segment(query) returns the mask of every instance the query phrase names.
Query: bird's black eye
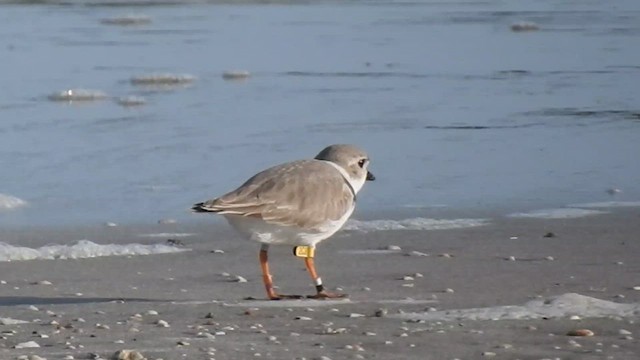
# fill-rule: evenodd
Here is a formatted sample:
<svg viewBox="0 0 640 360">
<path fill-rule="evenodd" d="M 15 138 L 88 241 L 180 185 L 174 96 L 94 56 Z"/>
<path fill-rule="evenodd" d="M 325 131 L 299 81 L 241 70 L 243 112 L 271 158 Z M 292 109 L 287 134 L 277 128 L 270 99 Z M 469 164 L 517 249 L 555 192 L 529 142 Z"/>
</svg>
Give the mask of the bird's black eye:
<svg viewBox="0 0 640 360">
<path fill-rule="evenodd" d="M 362 168 L 363 168 L 366 162 L 366 159 L 362 159 L 358 161 L 358 165 Z"/>
</svg>

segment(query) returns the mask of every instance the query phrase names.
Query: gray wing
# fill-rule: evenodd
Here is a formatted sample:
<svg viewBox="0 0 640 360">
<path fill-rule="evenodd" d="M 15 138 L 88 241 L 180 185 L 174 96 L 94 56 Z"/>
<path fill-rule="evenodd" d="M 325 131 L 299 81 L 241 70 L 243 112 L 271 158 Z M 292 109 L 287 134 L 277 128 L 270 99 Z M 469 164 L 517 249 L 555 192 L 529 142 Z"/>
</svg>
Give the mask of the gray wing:
<svg viewBox="0 0 640 360">
<path fill-rule="evenodd" d="M 267 222 L 281 225 L 313 228 L 320 227 L 328 220 L 338 220 L 354 206 L 354 195 L 346 180 L 333 166 L 323 161 L 313 160 L 303 160 L 275 166 L 259 173 L 248 180 L 237 189 L 218 198 L 194 205 L 196 211 L 210 211 L 222 214 L 233 214 L 256 217 L 260 218 Z"/>
</svg>

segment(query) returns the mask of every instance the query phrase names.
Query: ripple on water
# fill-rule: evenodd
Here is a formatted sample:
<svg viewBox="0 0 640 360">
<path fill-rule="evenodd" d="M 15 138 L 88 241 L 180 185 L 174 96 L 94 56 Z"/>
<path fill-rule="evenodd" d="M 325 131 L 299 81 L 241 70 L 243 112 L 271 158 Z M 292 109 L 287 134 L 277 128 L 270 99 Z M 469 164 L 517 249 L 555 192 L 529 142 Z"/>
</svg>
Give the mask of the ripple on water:
<svg viewBox="0 0 640 360">
<path fill-rule="evenodd" d="M 119 105 L 125 107 L 130 107 L 141 106 L 146 104 L 146 99 L 142 97 L 136 96 L 128 96 L 124 97 L 121 97 L 117 99 L 118 106 Z"/>
<path fill-rule="evenodd" d="M 192 83 L 196 80 L 195 76 L 188 74 L 157 73 L 153 73 L 155 74 L 150 74 L 134 76 L 130 79 L 131 84 L 138 86 L 178 86 L 187 85 Z"/>
<path fill-rule="evenodd" d="M 100 23 L 107 25 L 126 26 L 133 26 L 150 24 L 152 22 L 151 17 L 144 15 L 130 14 L 109 18 L 107 18 L 100 20 Z"/>
<path fill-rule="evenodd" d="M 237 81 L 244 80 L 250 77 L 250 72 L 246 70 L 231 70 L 223 72 L 222 76 L 224 80 L 233 81 Z"/>
<path fill-rule="evenodd" d="M 51 101 L 60 102 L 68 102 L 79 101 L 83 102 L 105 100 L 109 96 L 104 92 L 99 90 L 95 90 L 83 89 L 79 88 L 77 89 L 71 89 L 59 91 L 48 95 L 48 99 Z"/>
</svg>

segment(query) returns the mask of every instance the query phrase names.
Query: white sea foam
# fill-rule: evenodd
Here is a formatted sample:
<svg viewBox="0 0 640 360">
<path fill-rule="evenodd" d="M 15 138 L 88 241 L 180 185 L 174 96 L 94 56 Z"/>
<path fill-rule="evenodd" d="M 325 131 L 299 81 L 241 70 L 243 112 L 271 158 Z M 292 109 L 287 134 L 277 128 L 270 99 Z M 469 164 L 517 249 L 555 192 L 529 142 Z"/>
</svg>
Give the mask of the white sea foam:
<svg viewBox="0 0 640 360">
<path fill-rule="evenodd" d="M 19 198 L 10 195 L 2 194 L 0 192 L 0 210 L 9 210 L 25 206 L 27 205 L 27 202 Z"/>
<path fill-rule="evenodd" d="M 20 247 L 4 243 L 0 243 L 0 261 L 16 261 L 46 259 L 72 259 L 89 258 L 109 256 L 122 256 L 145 255 L 182 252 L 190 249 L 178 248 L 163 244 L 145 245 L 133 243 L 123 245 L 115 244 L 97 244 L 87 240 L 81 240 L 73 245 L 49 245 L 38 248 Z"/>
<path fill-rule="evenodd" d="M 560 208 L 556 209 L 545 209 L 539 210 L 523 213 L 517 213 L 509 214 L 508 217 L 521 218 L 528 218 L 551 219 L 563 219 L 578 218 L 582 217 L 595 215 L 606 214 L 606 211 L 594 210 L 575 208 Z"/>
<path fill-rule="evenodd" d="M 411 218 L 402 220 L 371 220 L 367 221 L 353 220 L 348 221 L 344 228 L 345 230 L 368 231 L 403 230 L 443 230 L 452 229 L 473 227 L 485 225 L 490 222 L 486 219 L 442 219 L 420 218 Z"/>
<path fill-rule="evenodd" d="M 142 237 L 147 237 L 156 238 L 154 237 L 163 238 L 174 238 L 189 237 L 197 235 L 194 233 L 147 233 L 145 234 L 140 234 L 137 236 Z"/>
<path fill-rule="evenodd" d="M 408 320 L 441 321 L 480 320 L 509 320 L 551 318 L 562 318 L 577 315 L 583 318 L 620 317 L 637 317 L 640 313 L 640 303 L 617 303 L 573 293 L 569 293 L 547 299 L 540 299 L 529 301 L 523 305 L 501 306 L 481 308 L 459 309 L 414 313 L 405 313 L 389 315 L 390 317 Z"/>
<path fill-rule="evenodd" d="M 595 202 L 589 203 L 575 204 L 569 205 L 570 207 L 581 208 L 605 208 L 628 207 L 640 207 L 640 201 L 608 201 L 606 202 Z"/>
</svg>

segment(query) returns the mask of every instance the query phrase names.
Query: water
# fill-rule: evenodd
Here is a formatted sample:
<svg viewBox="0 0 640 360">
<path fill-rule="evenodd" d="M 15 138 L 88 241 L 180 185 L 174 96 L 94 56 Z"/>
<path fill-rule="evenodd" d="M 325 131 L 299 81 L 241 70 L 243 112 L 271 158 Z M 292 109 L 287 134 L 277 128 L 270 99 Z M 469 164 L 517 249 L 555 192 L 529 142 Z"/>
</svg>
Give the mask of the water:
<svg viewBox="0 0 640 360">
<path fill-rule="evenodd" d="M 256 171 L 284 161 L 313 156 L 328 143 L 356 143 L 370 152 L 377 182 L 367 184 L 360 198 L 360 212 L 440 206 L 455 208 L 511 207 L 523 209 L 612 200 L 606 189 L 622 189 L 613 200 L 637 201 L 640 197 L 640 105 L 637 87 L 640 77 L 640 2 L 634 1 L 555 1 L 400 1 L 280 2 L 276 4 L 201 2 L 49 1 L 0 5 L 0 60 L 4 68 L 0 90 L 0 193 L 4 199 L 27 201 L 28 206 L 0 206 L 0 224 L 15 226 L 57 224 L 148 223 L 167 218 L 188 221 L 194 218 L 187 210 L 191 204 L 229 191 Z M 188 75 L 196 80 L 177 86 L 140 86 L 131 79 L 158 74 Z M 108 98 L 81 102 L 50 101 L 50 95 L 71 89 L 91 89 L 106 94 Z M 512 32 L 509 25 L 522 21 L 536 22 L 541 30 L 533 32 Z M 225 81 L 223 72 L 242 69 L 251 73 L 244 81 Z M 128 27 L 113 23 L 120 18 L 144 20 Z M 142 100 L 132 106 L 124 106 L 122 99 Z"/>
</svg>

